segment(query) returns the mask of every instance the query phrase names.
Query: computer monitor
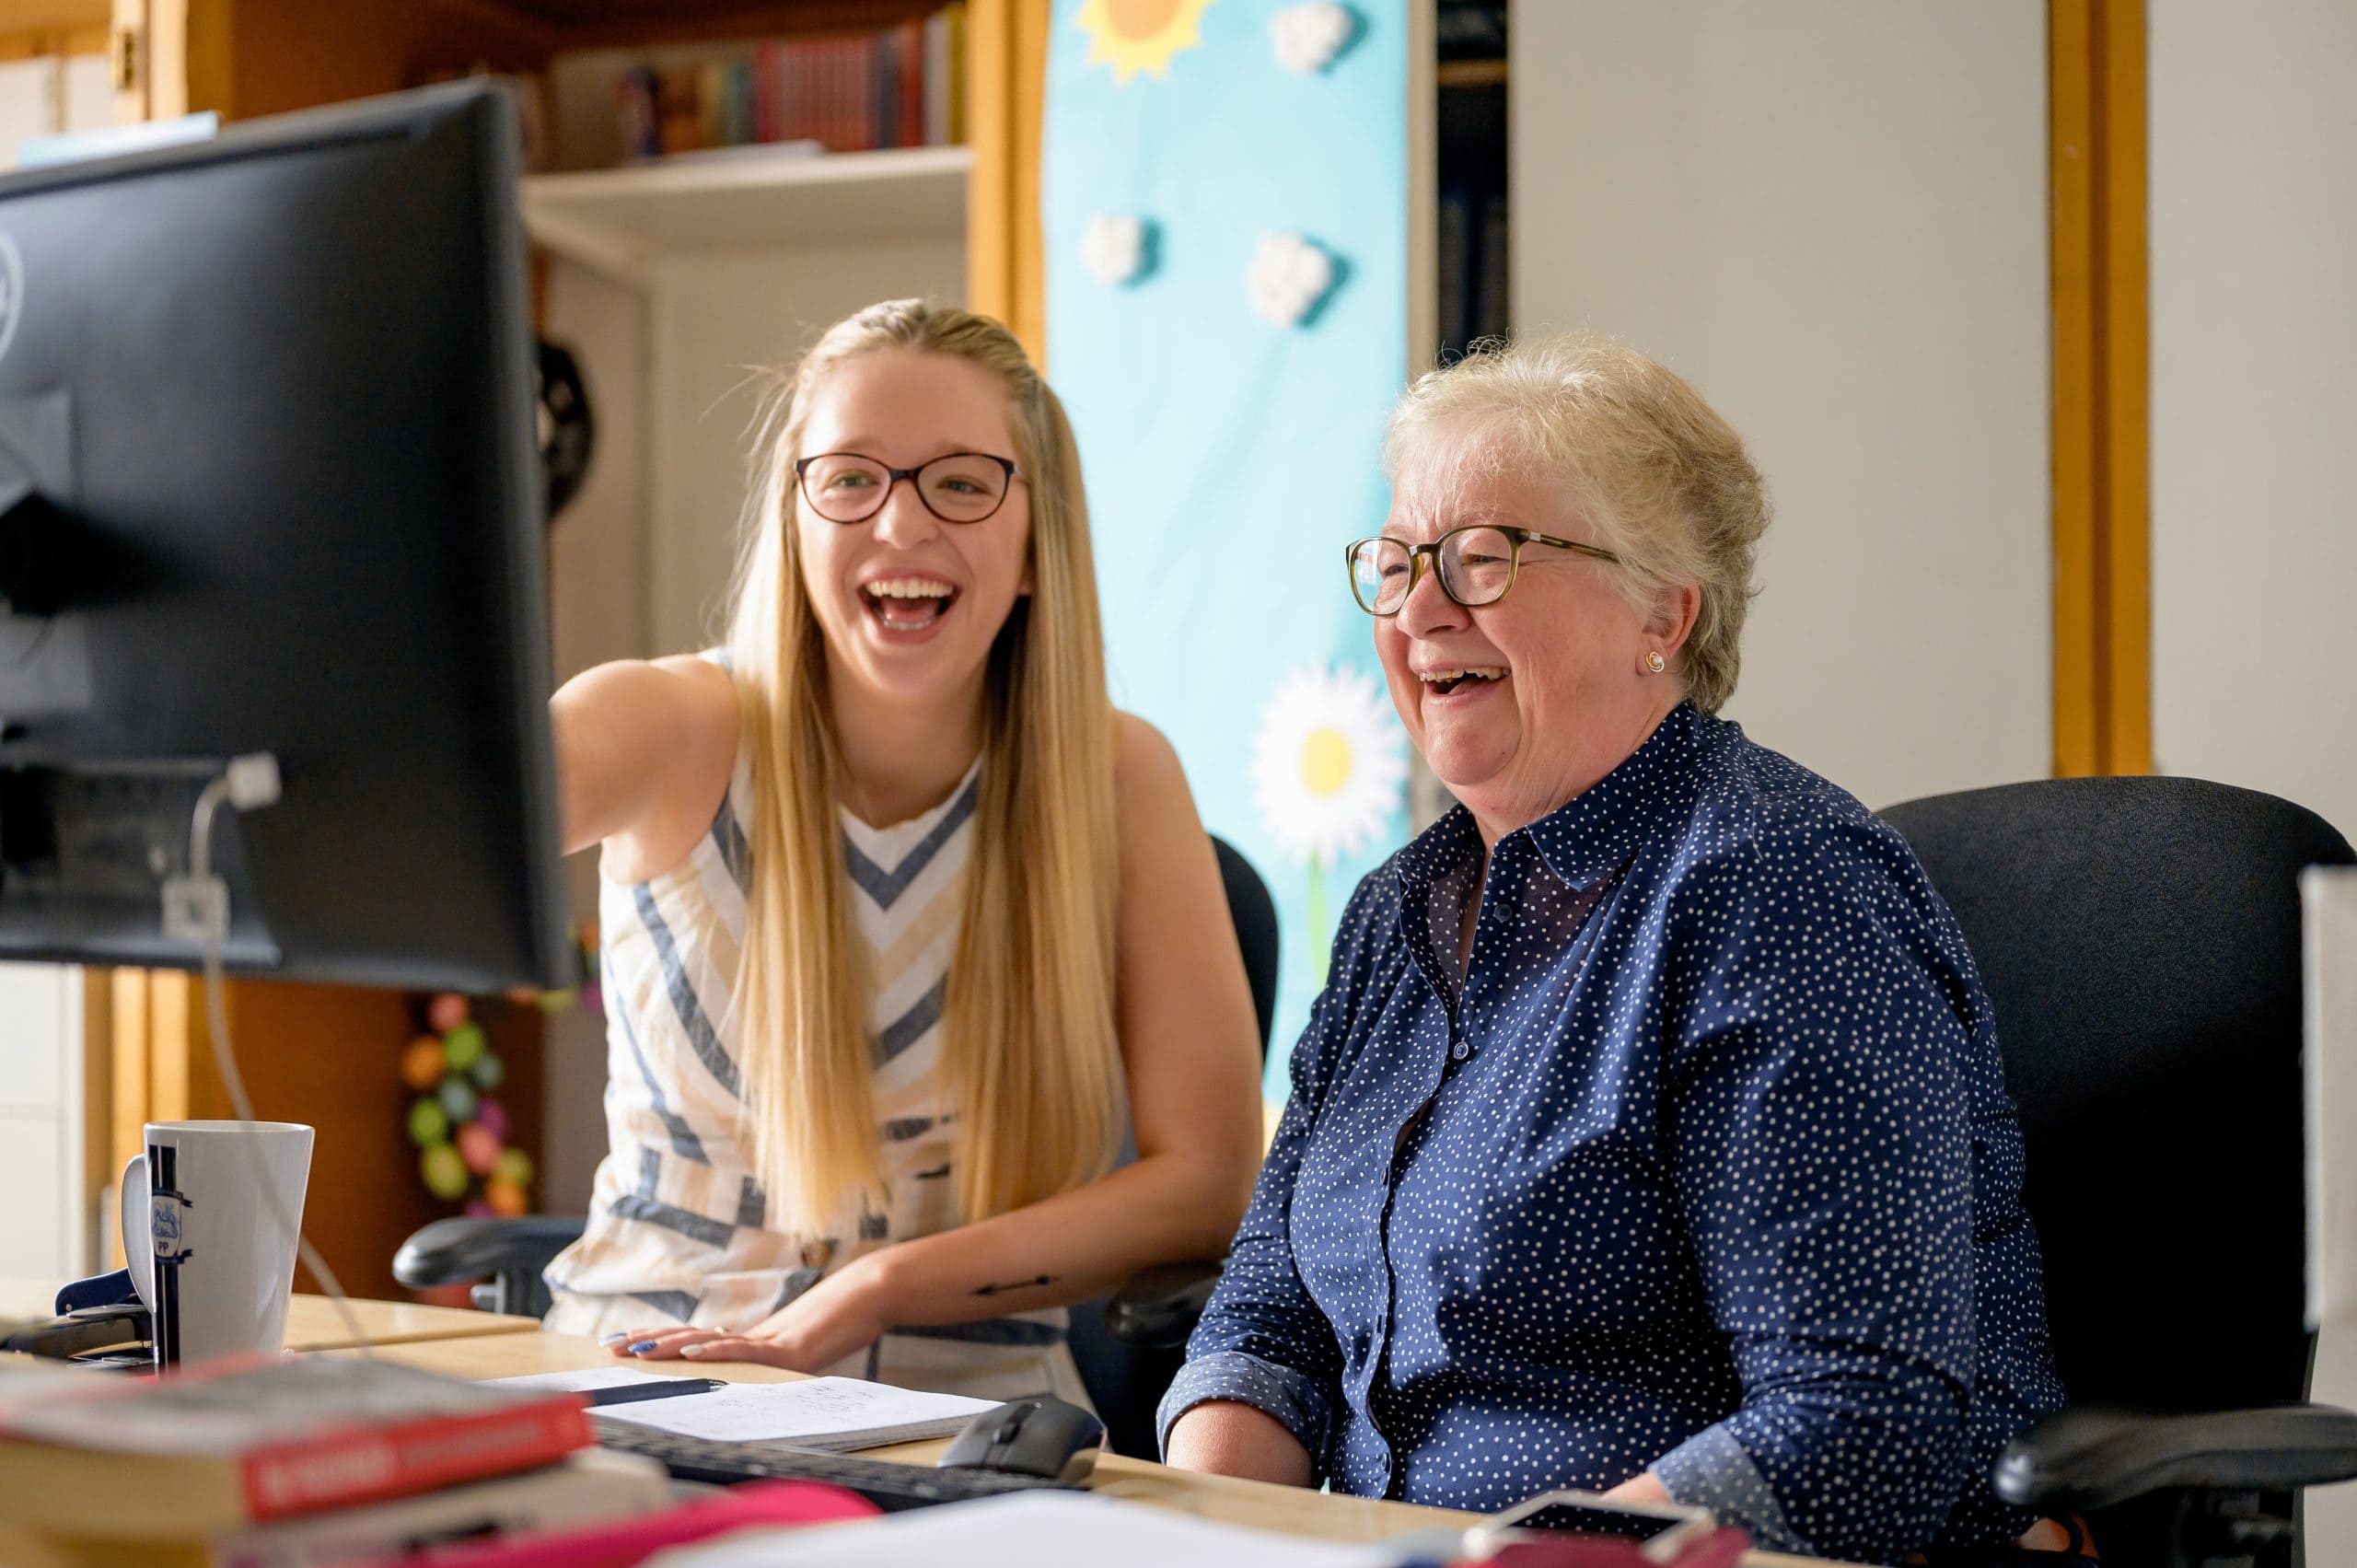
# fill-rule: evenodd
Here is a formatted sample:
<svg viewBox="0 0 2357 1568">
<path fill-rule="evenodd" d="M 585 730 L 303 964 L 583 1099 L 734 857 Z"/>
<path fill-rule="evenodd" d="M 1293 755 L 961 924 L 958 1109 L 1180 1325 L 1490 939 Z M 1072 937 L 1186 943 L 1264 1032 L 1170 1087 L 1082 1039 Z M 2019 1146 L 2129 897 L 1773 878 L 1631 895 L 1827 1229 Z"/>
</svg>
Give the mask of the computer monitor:
<svg viewBox="0 0 2357 1568">
<path fill-rule="evenodd" d="M 185 871 L 197 793 L 238 754 L 274 755 L 284 793 L 267 810 L 223 815 L 213 857 L 230 891 L 226 967 L 238 972 L 470 992 L 569 982 L 550 736 L 541 525 L 514 106 L 495 85 L 462 84 L 243 124 L 207 143 L 0 178 L 0 958 L 189 968 L 200 954 L 162 930 L 162 884 Z"/>
</svg>

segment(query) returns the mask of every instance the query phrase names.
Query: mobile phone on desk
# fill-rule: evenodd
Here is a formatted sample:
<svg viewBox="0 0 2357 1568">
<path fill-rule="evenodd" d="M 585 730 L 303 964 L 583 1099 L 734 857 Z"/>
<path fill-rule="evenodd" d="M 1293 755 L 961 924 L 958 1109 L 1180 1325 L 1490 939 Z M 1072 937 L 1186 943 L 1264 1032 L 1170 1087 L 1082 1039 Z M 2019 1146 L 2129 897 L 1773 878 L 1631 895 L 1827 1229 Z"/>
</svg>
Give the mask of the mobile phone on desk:
<svg viewBox="0 0 2357 1568">
<path fill-rule="evenodd" d="M 1488 1556 L 1514 1542 L 1581 1536 L 1636 1543 L 1643 1560 L 1669 1565 L 1718 1533 L 1716 1522 L 1706 1510 L 1676 1504 L 1641 1504 L 1608 1499 L 1597 1493 L 1567 1490 L 1541 1493 L 1490 1517 L 1466 1534 L 1468 1545 Z"/>
</svg>

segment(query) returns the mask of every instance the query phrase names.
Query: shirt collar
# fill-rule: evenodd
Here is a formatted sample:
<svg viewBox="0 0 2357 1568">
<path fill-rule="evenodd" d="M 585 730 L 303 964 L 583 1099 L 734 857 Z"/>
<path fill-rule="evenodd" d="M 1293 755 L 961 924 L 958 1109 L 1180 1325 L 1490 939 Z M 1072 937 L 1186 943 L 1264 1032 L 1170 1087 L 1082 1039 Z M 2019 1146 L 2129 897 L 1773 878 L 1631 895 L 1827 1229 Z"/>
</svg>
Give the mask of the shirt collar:
<svg viewBox="0 0 2357 1568">
<path fill-rule="evenodd" d="M 1693 761 L 1710 721 L 1684 702 L 1671 711 L 1640 747 L 1601 780 L 1547 816 L 1505 836 L 1499 845 L 1525 836 L 1551 872 L 1572 889 L 1583 890 L 1626 863 L 1660 820 L 1689 814 L 1693 792 Z M 1400 852 L 1394 873 L 1403 890 L 1419 891 L 1480 849 L 1478 831 L 1469 809 L 1457 805 Z"/>
</svg>

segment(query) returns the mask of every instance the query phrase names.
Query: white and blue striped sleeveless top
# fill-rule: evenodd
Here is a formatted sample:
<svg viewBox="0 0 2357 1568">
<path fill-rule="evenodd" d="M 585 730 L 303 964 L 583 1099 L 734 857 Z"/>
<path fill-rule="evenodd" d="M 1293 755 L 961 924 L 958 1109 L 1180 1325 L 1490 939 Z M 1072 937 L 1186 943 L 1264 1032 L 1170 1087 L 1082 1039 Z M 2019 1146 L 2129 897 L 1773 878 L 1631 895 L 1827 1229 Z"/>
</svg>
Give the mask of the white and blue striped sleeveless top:
<svg viewBox="0 0 2357 1568">
<path fill-rule="evenodd" d="M 746 921 L 752 798 L 749 761 L 741 752 L 711 830 L 679 865 L 644 883 L 601 882 L 601 979 L 609 1034 L 608 1153 L 597 1173 L 585 1234 L 546 1270 L 553 1299 L 545 1328 L 588 1336 L 673 1320 L 728 1330 L 752 1327 L 848 1260 L 893 1241 L 933 1234 L 957 1224 L 951 1178 L 953 1107 L 941 1068 L 942 1014 L 971 860 L 982 764 L 979 761 L 944 803 L 911 820 L 878 830 L 842 812 L 843 862 L 868 985 L 874 1099 L 889 1201 L 880 1214 L 852 1198 L 822 1235 L 797 1235 L 772 1228 L 751 1161 L 754 1140 L 744 1103 L 731 996 Z M 1061 1309 L 950 1329 L 912 1331 L 931 1343 L 891 1349 L 908 1331 L 888 1336 L 884 1376 L 912 1383 L 945 1383 L 924 1372 L 1025 1351 L 1033 1375 L 1049 1348 L 1064 1366 Z M 865 1355 L 851 1372 L 877 1376 L 877 1359 Z M 894 1376 L 894 1355 L 919 1372 Z"/>
</svg>

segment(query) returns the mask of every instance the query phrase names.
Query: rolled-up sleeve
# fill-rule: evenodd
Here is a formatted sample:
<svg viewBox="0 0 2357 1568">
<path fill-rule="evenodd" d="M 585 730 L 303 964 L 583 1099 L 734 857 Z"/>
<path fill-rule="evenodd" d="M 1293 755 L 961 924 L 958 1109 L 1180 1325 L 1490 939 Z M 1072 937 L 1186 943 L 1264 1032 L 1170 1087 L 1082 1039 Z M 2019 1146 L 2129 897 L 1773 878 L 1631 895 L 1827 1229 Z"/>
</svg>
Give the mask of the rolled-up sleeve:
<svg viewBox="0 0 2357 1568">
<path fill-rule="evenodd" d="M 1310 1456 L 1315 1479 L 1324 1479 L 1341 1397 L 1341 1357 L 1332 1325 L 1306 1290 L 1295 1263 L 1289 1226 L 1295 1182 L 1337 1053 L 1348 1032 L 1358 942 L 1351 935 L 1364 923 L 1362 900 L 1356 897 L 1344 915 L 1327 988 L 1319 996 L 1290 1061 L 1290 1095 L 1220 1282 L 1190 1341 L 1188 1360 L 1158 1407 L 1157 1428 L 1166 1453 L 1171 1425 L 1189 1409 L 1210 1400 L 1233 1400 L 1254 1407 L 1284 1424 Z"/>
<path fill-rule="evenodd" d="M 1882 868 L 1879 846 L 1863 835 L 1765 844 L 1762 854 L 1700 872 L 1680 898 L 1697 965 L 1679 985 L 1680 1015 L 1665 1112 L 1676 1188 L 1714 1325 L 1726 1336 L 1743 1391 L 1739 1408 L 1662 1457 L 1653 1467 L 1673 1496 L 1747 1526 L 1761 1545 L 1877 1562 L 1894 1561 L 1934 1535 L 1964 1481 L 1965 1411 L 1975 1371 L 1971 1150 L 1967 1094 L 1959 1068 L 1968 1033 L 1955 989 L 1917 942 L 1906 889 Z"/>
</svg>

